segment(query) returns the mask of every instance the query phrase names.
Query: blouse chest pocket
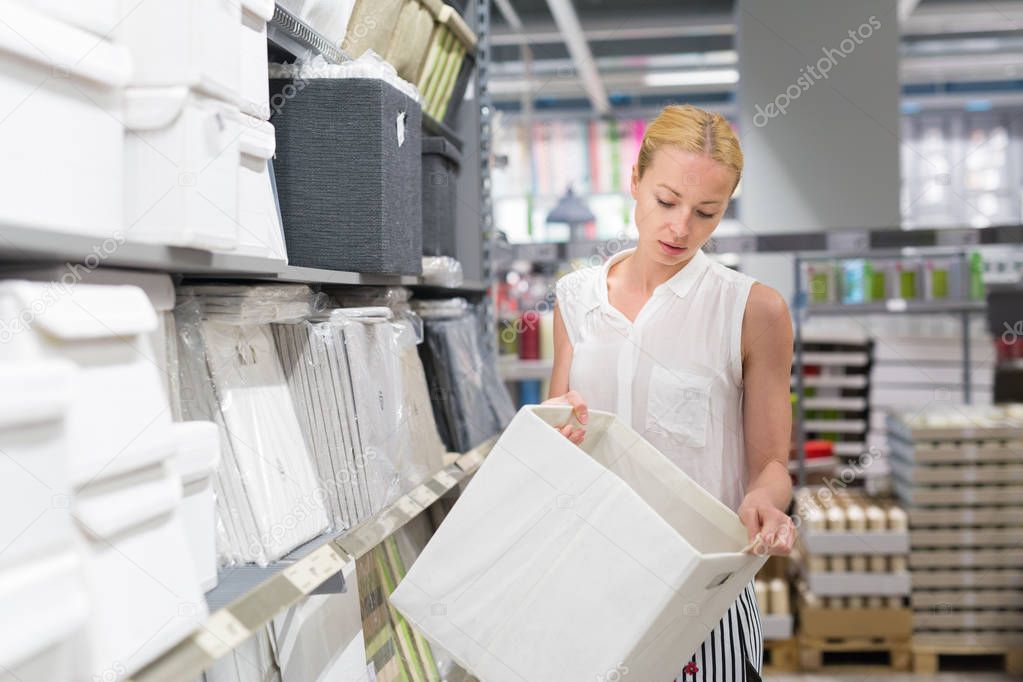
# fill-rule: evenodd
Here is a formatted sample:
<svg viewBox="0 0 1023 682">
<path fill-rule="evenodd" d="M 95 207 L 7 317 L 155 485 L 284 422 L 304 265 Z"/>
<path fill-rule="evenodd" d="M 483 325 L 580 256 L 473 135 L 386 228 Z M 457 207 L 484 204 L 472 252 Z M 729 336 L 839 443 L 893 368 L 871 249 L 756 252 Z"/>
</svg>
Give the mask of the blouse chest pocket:
<svg viewBox="0 0 1023 682">
<path fill-rule="evenodd" d="M 651 372 L 647 407 L 646 426 L 648 430 L 690 447 L 702 447 L 706 445 L 708 424 L 710 417 L 710 395 L 711 379 L 681 371 L 674 371 L 655 364 Z"/>
</svg>

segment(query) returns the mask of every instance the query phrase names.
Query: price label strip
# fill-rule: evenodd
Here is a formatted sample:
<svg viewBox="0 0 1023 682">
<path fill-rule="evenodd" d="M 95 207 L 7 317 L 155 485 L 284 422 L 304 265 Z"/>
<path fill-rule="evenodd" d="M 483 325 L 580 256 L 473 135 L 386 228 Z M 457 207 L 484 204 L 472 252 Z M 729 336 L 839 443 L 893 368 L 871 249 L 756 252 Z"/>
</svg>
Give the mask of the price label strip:
<svg viewBox="0 0 1023 682">
<path fill-rule="evenodd" d="M 194 643 L 214 660 L 219 659 L 235 648 L 253 633 L 225 608 L 213 613 L 193 636 Z"/>
<path fill-rule="evenodd" d="M 440 484 L 446 491 L 454 488 L 458 483 L 460 481 L 447 471 L 445 470 L 441 470 L 434 475 L 433 480 Z"/>
<path fill-rule="evenodd" d="M 408 496 L 424 509 L 429 508 L 441 495 L 434 491 L 426 482 L 408 493 Z"/>
<path fill-rule="evenodd" d="M 308 595 L 332 576 L 340 571 L 347 562 L 332 545 L 328 544 L 319 548 L 308 556 L 282 571 L 283 577 L 304 594 Z"/>
</svg>

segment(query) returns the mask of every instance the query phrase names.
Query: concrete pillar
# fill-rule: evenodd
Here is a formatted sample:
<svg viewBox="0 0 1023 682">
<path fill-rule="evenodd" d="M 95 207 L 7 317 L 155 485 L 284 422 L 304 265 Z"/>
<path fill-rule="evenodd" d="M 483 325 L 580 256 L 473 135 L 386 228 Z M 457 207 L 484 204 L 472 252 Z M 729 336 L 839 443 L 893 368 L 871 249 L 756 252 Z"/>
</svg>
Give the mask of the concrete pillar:
<svg viewBox="0 0 1023 682">
<path fill-rule="evenodd" d="M 900 225 L 898 30 L 895 0 L 736 0 L 737 40 L 740 70 L 738 127 L 746 162 L 738 213 L 741 223 L 756 233 L 865 228 L 890 228 Z"/>
</svg>

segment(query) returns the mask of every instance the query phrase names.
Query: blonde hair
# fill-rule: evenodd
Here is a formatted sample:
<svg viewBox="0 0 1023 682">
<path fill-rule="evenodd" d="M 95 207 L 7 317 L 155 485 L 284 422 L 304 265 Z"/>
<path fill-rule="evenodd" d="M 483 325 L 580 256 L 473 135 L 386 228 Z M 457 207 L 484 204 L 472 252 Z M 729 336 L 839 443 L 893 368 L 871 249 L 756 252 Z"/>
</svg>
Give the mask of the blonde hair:
<svg viewBox="0 0 1023 682">
<path fill-rule="evenodd" d="M 738 140 L 728 121 L 723 116 L 689 105 L 671 105 L 664 108 L 657 118 L 650 123 L 645 132 L 637 161 L 638 174 L 640 178 L 652 162 L 655 153 L 664 146 L 670 146 L 692 153 L 705 155 L 735 171 L 737 187 L 743 168 L 743 157 Z"/>
</svg>

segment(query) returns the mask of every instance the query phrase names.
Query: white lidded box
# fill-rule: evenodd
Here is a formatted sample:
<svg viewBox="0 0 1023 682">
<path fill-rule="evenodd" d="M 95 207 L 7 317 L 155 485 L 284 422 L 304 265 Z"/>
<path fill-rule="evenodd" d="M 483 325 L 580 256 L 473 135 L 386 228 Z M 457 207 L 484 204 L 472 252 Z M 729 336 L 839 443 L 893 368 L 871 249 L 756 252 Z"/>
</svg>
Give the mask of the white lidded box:
<svg viewBox="0 0 1023 682">
<path fill-rule="evenodd" d="M 0 0 L 0 145 L 5 161 L 0 167 L 0 184 L 4 189 L 4 199 L 0 204 L 0 224 L 112 238 L 122 229 L 122 179 L 123 155 L 122 92 L 130 71 L 130 59 L 127 52 L 87 32 L 54 19 L 33 8 L 10 0 Z"/>
<path fill-rule="evenodd" d="M 0 363 L 0 454 L 0 480 L 3 486 L 0 502 L 0 568 L 18 564 L 28 559 L 65 548 L 73 537 L 68 509 L 71 491 L 65 421 L 71 401 L 71 387 L 75 367 L 69 362 L 55 360 L 46 362 Z"/>
<path fill-rule="evenodd" d="M 192 421 L 172 424 L 176 445 L 176 454 L 172 462 L 172 468 L 181 480 L 183 495 L 180 512 L 200 586 L 203 592 L 213 589 L 217 584 L 216 526 L 215 497 L 213 480 L 220 458 L 220 434 L 217 426 L 214 422 Z"/>
<path fill-rule="evenodd" d="M 65 0 L 18 0 L 23 4 L 31 5 L 40 11 L 57 19 L 91 32 L 98 36 L 108 37 L 116 25 L 121 15 L 120 8 L 120 0 L 79 0 L 75 2 L 69 2 Z"/>
<path fill-rule="evenodd" d="M 80 648 L 90 606 L 82 575 L 81 558 L 76 552 L 66 550 L 60 553 L 41 557 L 0 571 L 0 611 L 4 616 L 0 621 L 0 682 L 71 682 L 82 679 Z"/>
<path fill-rule="evenodd" d="M 241 111 L 245 114 L 265 120 L 270 118 L 267 43 L 267 22 L 272 19 L 275 5 L 274 0 L 242 0 L 242 11 L 240 45 L 241 62 L 240 67 L 240 89 L 239 102 Z"/>
<path fill-rule="evenodd" d="M 256 256 L 287 263 L 287 251 L 280 216 L 275 198 L 268 162 L 273 157 L 276 145 L 275 129 L 269 122 L 250 116 L 243 116 L 242 131 L 240 141 L 240 160 L 238 180 L 238 242 L 235 253 Z"/>
<path fill-rule="evenodd" d="M 96 481 L 76 492 L 73 507 L 84 555 L 87 583 L 94 606 L 90 620 L 88 672 L 101 677 L 110 670 L 129 675 L 174 645 L 203 621 L 208 613 L 178 510 L 182 497 L 181 478 L 169 470 L 165 462 L 175 455 L 175 442 L 168 436 L 158 462 L 139 461 L 141 467 L 125 473 Z"/>
<path fill-rule="evenodd" d="M 71 401 L 66 420 L 70 482 L 75 488 L 101 477 L 118 474 L 140 466 L 138 458 L 153 462 L 161 456 L 160 445 L 171 420 L 169 407 L 153 357 L 148 335 L 157 328 L 156 314 L 145 293 L 137 287 L 88 285 L 63 286 L 60 282 L 35 282 L 12 280 L 0 282 L 0 351 L 12 361 L 22 363 L 64 359 L 77 367 L 71 385 Z"/>
<path fill-rule="evenodd" d="M 134 86 L 150 87 L 181 86 L 192 88 L 231 103 L 237 103 L 240 74 L 240 32 L 241 10 L 238 0 L 121 0 L 121 18 L 113 33 L 115 43 L 124 45 L 130 50 L 134 65 L 130 83 Z"/>
<path fill-rule="evenodd" d="M 130 132 L 125 139 L 125 236 L 130 240 L 204 249 L 233 250 L 237 244 L 239 138 L 242 132 L 238 108 L 192 91 L 185 87 L 129 88 L 125 96 L 125 122 Z"/>
<path fill-rule="evenodd" d="M 692 480 L 639 435 L 611 413 L 591 411 L 582 447 L 574 445 L 551 426 L 569 420 L 569 408 L 530 405 L 520 410 L 440 528 L 391 597 L 392 604 L 469 671 L 488 682 L 535 680 L 591 680 L 627 668 L 630 680 L 672 680 L 767 559 L 743 553 L 749 535 L 735 514 Z"/>
</svg>

